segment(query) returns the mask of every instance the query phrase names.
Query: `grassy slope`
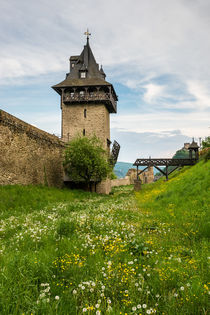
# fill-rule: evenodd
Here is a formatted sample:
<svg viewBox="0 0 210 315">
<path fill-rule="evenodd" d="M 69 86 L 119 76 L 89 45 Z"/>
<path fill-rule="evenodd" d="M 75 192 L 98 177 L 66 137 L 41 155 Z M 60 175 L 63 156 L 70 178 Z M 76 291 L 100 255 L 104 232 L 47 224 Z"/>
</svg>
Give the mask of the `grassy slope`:
<svg viewBox="0 0 210 315">
<path fill-rule="evenodd" d="M 207 314 L 207 303 L 204 308 L 205 301 L 209 292 L 209 247 L 210 225 L 209 219 L 210 215 L 210 161 L 206 163 L 202 161 L 193 167 L 185 168 L 180 172 L 175 173 L 168 182 L 160 181 L 151 185 L 144 186 L 142 191 L 136 194 L 141 212 L 145 214 L 144 225 L 147 231 L 148 244 L 160 253 L 159 262 L 157 263 L 155 281 L 157 281 L 171 293 L 171 298 L 178 293 L 179 300 L 177 304 L 184 314 Z M 175 289 L 178 284 L 183 289 L 178 292 Z M 173 307 L 172 310 L 167 310 L 171 314 L 175 313 Z M 177 308 L 176 314 L 179 313 Z"/>
<path fill-rule="evenodd" d="M 0 314 L 80 314 L 84 312 L 90 314 L 145 314 L 207 314 L 208 304 L 208 262 L 209 252 L 208 248 L 209 218 L 209 163 L 202 162 L 191 168 L 186 168 L 180 173 L 175 173 L 169 182 L 160 181 L 143 187 L 143 190 L 134 195 L 131 187 L 116 188 L 112 196 L 103 196 L 77 191 L 59 190 L 54 188 L 13 186 L 0 188 L 0 272 Z"/>
<path fill-rule="evenodd" d="M 191 226 L 195 229 L 200 236 L 210 236 L 210 229 L 208 217 L 209 213 L 210 195 L 210 162 L 205 163 L 203 161 L 192 167 L 185 168 L 171 176 L 171 178 L 168 182 L 160 181 L 150 186 L 145 186 L 145 190 L 143 189 L 142 194 L 138 195 L 138 200 L 139 198 L 143 201 L 144 207 L 151 210 L 153 218 L 158 217 L 167 221 L 176 223 L 177 227 L 187 223 L 189 220 Z"/>
</svg>

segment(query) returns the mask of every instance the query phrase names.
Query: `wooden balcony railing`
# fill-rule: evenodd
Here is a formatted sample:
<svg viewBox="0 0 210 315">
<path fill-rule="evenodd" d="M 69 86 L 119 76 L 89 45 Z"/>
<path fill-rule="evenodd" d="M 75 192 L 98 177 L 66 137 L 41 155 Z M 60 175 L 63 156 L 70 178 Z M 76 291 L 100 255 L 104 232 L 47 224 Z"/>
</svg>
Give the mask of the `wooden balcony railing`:
<svg viewBox="0 0 210 315">
<path fill-rule="evenodd" d="M 81 91 L 83 92 L 68 92 L 64 93 L 63 98 L 63 102 L 65 103 L 84 102 L 89 102 L 93 101 L 95 102 L 99 101 L 102 102 L 104 102 L 102 101 L 111 103 L 115 111 L 116 111 L 117 103 L 111 93 L 95 92 L 88 92 Z"/>
</svg>

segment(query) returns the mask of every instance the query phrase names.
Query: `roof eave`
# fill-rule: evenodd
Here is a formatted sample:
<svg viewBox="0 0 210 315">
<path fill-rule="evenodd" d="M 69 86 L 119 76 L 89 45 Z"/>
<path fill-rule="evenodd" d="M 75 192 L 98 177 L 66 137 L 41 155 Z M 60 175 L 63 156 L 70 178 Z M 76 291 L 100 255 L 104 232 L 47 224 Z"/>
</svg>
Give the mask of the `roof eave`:
<svg viewBox="0 0 210 315">
<path fill-rule="evenodd" d="M 61 91 L 61 87 L 53 86 L 50 87 L 53 89 L 60 95 L 62 94 Z"/>
</svg>

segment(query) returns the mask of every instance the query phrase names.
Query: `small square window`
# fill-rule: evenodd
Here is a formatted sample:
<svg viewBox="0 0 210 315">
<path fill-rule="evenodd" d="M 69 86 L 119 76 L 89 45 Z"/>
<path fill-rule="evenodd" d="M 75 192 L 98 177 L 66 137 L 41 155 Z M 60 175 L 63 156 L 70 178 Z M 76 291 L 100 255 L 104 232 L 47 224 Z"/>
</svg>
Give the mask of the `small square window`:
<svg viewBox="0 0 210 315">
<path fill-rule="evenodd" d="M 84 71 L 83 70 L 80 74 L 81 79 L 82 78 L 86 78 L 86 72 Z"/>
</svg>

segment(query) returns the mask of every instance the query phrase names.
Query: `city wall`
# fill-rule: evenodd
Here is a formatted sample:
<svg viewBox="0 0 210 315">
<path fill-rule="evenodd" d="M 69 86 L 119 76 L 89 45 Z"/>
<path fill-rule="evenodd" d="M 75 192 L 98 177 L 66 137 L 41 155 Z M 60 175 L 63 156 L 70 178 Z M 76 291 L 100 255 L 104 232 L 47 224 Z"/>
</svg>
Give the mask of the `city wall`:
<svg viewBox="0 0 210 315">
<path fill-rule="evenodd" d="M 63 183 L 63 174 L 62 159 L 64 144 L 59 138 L 41 130 L 1 110 L 0 111 L 0 185 L 17 184 L 21 184 L 25 185 L 32 184 L 44 184 L 50 186 L 62 187 Z"/>
<path fill-rule="evenodd" d="M 115 187 L 119 186 L 130 185 L 131 183 L 130 177 L 128 176 L 123 177 L 125 178 L 120 178 L 111 180 L 111 187 Z"/>
<path fill-rule="evenodd" d="M 0 110 L 0 185 L 20 184 L 24 185 L 33 184 L 42 184 L 50 186 L 61 187 L 63 186 L 64 173 L 62 164 L 63 152 L 65 145 L 59 138 L 35 127 L 9 114 L 2 110 Z M 133 184 L 136 177 L 136 169 L 130 169 L 125 178 L 112 180 L 107 179 L 96 185 L 95 190 L 98 193 L 103 193 L 107 194 L 111 191 L 111 187 Z M 153 169 L 152 167 L 140 175 L 141 183 L 151 183 L 154 179 Z"/>
</svg>

